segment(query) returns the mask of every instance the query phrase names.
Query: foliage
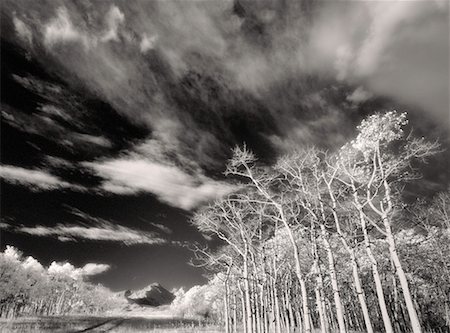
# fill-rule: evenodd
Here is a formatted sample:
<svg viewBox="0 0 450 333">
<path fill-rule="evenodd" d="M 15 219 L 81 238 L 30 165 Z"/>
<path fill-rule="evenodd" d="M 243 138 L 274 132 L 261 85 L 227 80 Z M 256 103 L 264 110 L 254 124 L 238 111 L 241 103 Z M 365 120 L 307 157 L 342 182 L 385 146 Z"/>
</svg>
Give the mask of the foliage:
<svg viewBox="0 0 450 333">
<path fill-rule="evenodd" d="M 412 166 L 438 152 L 439 144 L 403 134 L 407 122 L 406 115 L 391 111 L 370 116 L 357 127 L 358 133 L 355 139 L 336 152 L 329 153 L 310 147 L 282 157 L 272 166 L 259 165 L 256 156 L 245 147 L 236 147 L 225 173 L 239 182 L 238 191 L 198 211 L 191 221 L 200 231 L 223 241 L 222 248 L 214 251 L 196 247 L 196 265 L 208 267 L 213 273 L 214 281 L 221 275 L 222 286 L 214 284 L 218 304 L 216 316 L 222 320 L 227 332 L 236 332 L 241 324 L 246 332 L 291 332 L 300 328 L 309 333 L 316 327 L 325 333 L 332 329 L 343 333 L 351 331 L 421 332 L 425 330 L 436 332 L 450 330 L 450 253 L 449 192 L 438 194 L 431 203 L 421 202 L 408 210 L 402 194 L 405 183 L 413 181 L 419 176 Z M 187 298 L 196 300 L 185 304 L 204 304 L 196 295 L 198 288 Z"/>
<path fill-rule="evenodd" d="M 49 268 L 45 268 L 35 259 L 31 257 L 24 258 L 18 250 L 8 245 L 5 251 L 0 254 L 0 317 L 15 317 L 21 315 L 47 315 L 78 314 L 91 314 L 104 312 L 117 305 L 117 300 L 112 292 L 100 285 L 95 285 L 83 280 L 80 269 L 76 269 L 68 263 L 64 265 L 53 263 Z"/>
</svg>

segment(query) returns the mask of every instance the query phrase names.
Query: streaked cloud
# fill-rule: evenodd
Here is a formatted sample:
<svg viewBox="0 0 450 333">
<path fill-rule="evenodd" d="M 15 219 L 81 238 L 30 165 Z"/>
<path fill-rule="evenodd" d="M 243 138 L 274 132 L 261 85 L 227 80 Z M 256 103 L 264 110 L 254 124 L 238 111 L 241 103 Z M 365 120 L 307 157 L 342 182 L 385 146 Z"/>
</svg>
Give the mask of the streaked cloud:
<svg viewBox="0 0 450 333">
<path fill-rule="evenodd" d="M 214 180 L 202 175 L 192 175 L 187 173 L 174 165 L 167 165 L 152 161 L 143 159 L 131 158 L 120 158 L 95 162 L 85 162 L 83 165 L 92 169 L 100 176 L 105 179 L 102 188 L 106 191 L 118 194 L 126 194 L 130 193 L 146 192 L 154 194 L 162 201 L 172 206 L 189 210 L 204 202 L 215 199 L 228 193 L 234 189 L 230 184 Z"/>
<path fill-rule="evenodd" d="M 88 37 L 82 32 L 75 27 L 70 18 L 68 10 L 64 7 L 60 7 L 57 11 L 56 17 L 49 21 L 44 27 L 44 42 L 47 46 L 51 47 L 55 44 L 61 42 L 70 42 L 79 41 L 87 47 L 89 46 L 90 41 Z"/>
<path fill-rule="evenodd" d="M 112 146 L 112 143 L 108 139 L 103 136 L 96 136 L 87 134 L 79 133 L 71 133 L 71 139 L 74 141 L 84 142 L 87 143 L 103 147 L 108 148 Z"/>
<path fill-rule="evenodd" d="M 47 170 L 33 169 L 28 169 L 20 167 L 8 165 L 0 165 L 0 178 L 3 178 L 7 183 L 22 185 L 36 191 L 43 191 L 61 189 L 70 189 L 80 191 L 84 190 L 83 187 L 65 181 L 51 174 Z"/>
<path fill-rule="evenodd" d="M 106 192 L 123 195 L 152 193 L 163 202 L 185 209 L 192 209 L 231 190 L 230 185 L 205 176 L 207 171 L 219 172 L 229 154 L 229 146 L 252 139 L 255 145 L 283 152 L 303 144 L 322 144 L 328 148 L 346 139 L 360 105 L 372 98 L 392 98 L 395 103 L 403 103 L 429 111 L 437 120 L 448 119 L 448 4 L 437 1 L 360 1 L 316 2 L 308 13 L 294 1 L 281 4 L 263 2 L 241 1 L 241 13 L 236 12 L 233 1 L 194 1 L 128 2 L 124 4 L 87 3 L 77 6 L 62 0 L 57 8 L 35 5 L 33 19 L 26 19 L 29 6 L 19 0 L 13 4 L 15 37 L 26 38 L 29 29 L 34 39 L 43 38 L 43 48 L 30 50 L 35 58 L 44 61 L 73 86 L 79 84 L 109 105 L 130 123 L 142 125 L 148 130 L 147 137 L 131 144 L 114 156 L 107 154 L 115 145 L 113 138 L 94 129 L 84 132 L 87 120 L 76 118 L 85 109 L 70 99 L 71 107 L 50 101 L 38 106 L 33 118 L 5 111 L 5 120 L 17 128 L 43 136 L 54 136 L 60 145 L 75 151 L 97 148 L 98 152 L 88 157 L 82 165 L 104 181 L 99 185 Z M 57 95 L 58 102 L 68 99 L 62 86 L 53 86 L 32 78 L 16 76 L 15 80 L 26 88 L 42 95 Z M 76 130 L 68 131 L 63 122 L 79 125 Z"/>
<path fill-rule="evenodd" d="M 48 237 L 55 237 L 62 241 L 76 241 L 83 240 L 98 241 L 119 242 L 129 246 L 139 244 L 147 244 L 151 245 L 168 243 L 167 241 L 157 236 L 157 234 L 134 229 L 110 223 L 104 221 L 94 226 L 90 226 L 67 224 L 58 224 L 54 227 L 50 227 L 41 225 L 30 227 L 23 226 L 14 228 L 14 231 L 35 236 Z"/>
<path fill-rule="evenodd" d="M 15 30 L 20 39 L 25 42 L 31 45 L 33 40 L 33 34 L 31 30 L 26 23 L 25 23 L 16 16 L 14 14 L 13 18 L 13 22 Z"/>
<path fill-rule="evenodd" d="M 68 206 L 69 213 L 78 218 L 78 223 L 60 223 L 53 226 L 43 225 L 26 226 L 22 225 L 15 225 L 7 223 L 2 223 L 2 229 L 6 229 L 11 232 L 22 233 L 34 236 L 43 237 L 50 237 L 55 238 L 63 242 L 74 242 L 86 240 L 91 241 L 96 241 L 115 242 L 122 243 L 129 246 L 139 244 L 144 244 L 153 245 L 170 243 L 167 239 L 161 237 L 159 233 L 135 229 L 124 226 L 116 222 L 107 220 L 99 217 L 92 216 L 80 210 Z"/>
<path fill-rule="evenodd" d="M 163 232 L 167 234 L 171 234 L 173 233 L 172 229 L 171 229 L 168 227 L 162 224 L 155 223 L 151 222 L 152 223 L 148 223 L 151 225 Z"/>
<path fill-rule="evenodd" d="M 306 50 L 309 55 L 308 66 L 322 72 L 334 73 L 337 79 L 349 82 L 363 82 L 366 88 L 376 95 L 388 96 L 401 103 L 419 107 L 439 121 L 448 120 L 449 104 L 448 96 L 449 86 L 449 73 L 448 2 L 442 1 L 341 1 L 337 2 L 323 2 L 313 21 L 310 34 L 310 42 Z"/>
<path fill-rule="evenodd" d="M 119 25 L 123 23 L 125 19 L 125 17 L 118 7 L 113 5 L 109 10 L 105 17 L 106 24 L 107 26 L 107 30 L 103 36 L 102 35 L 101 40 L 104 42 L 113 41 L 117 41 L 118 39 L 118 31 Z"/>
</svg>

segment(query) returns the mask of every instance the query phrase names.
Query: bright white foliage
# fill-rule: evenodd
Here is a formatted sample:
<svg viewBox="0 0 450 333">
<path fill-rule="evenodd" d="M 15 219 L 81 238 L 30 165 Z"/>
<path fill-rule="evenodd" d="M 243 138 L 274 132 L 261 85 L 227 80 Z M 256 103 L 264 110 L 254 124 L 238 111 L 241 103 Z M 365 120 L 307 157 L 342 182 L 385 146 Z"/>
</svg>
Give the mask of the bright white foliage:
<svg viewBox="0 0 450 333">
<path fill-rule="evenodd" d="M 62 263 L 52 262 L 48 269 L 44 268 L 42 264 L 37 260 L 30 256 L 24 259 L 21 252 L 15 247 L 7 245 L 5 250 L 2 254 L 0 251 L 0 257 L 12 263 L 19 264 L 26 270 L 32 270 L 53 276 L 69 277 L 75 280 L 80 280 L 86 276 L 90 276 L 102 273 L 108 270 L 111 266 L 104 264 L 88 263 L 82 267 L 78 268 L 68 262 Z"/>
<path fill-rule="evenodd" d="M 406 118 L 407 114 L 403 113 L 400 114 L 395 111 L 390 111 L 383 114 L 374 114 L 363 120 L 357 128 L 359 133 L 356 139 L 351 142 L 352 147 L 362 152 L 366 156 L 374 151 L 379 145 L 384 143 L 386 144 L 399 139 L 403 136 L 403 127 L 409 122 Z"/>
<path fill-rule="evenodd" d="M 0 255 L 4 257 L 5 259 L 16 262 L 20 261 L 22 254 L 15 247 L 7 245 L 5 250 L 2 254 L 1 252 Z"/>
<path fill-rule="evenodd" d="M 221 299 L 223 285 L 223 281 L 216 277 L 207 284 L 199 286 L 199 285 L 194 286 L 186 292 L 181 288 L 175 292 L 176 299 L 171 303 L 171 309 L 174 314 L 189 317 L 205 317 L 214 313 L 218 313 L 222 310 Z"/>
</svg>

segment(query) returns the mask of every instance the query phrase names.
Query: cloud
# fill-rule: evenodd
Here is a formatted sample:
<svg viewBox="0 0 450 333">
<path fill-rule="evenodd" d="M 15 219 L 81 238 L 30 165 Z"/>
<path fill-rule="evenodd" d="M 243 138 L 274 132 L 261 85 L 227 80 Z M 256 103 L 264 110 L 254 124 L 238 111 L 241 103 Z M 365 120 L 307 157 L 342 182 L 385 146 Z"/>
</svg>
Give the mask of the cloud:
<svg viewBox="0 0 450 333">
<path fill-rule="evenodd" d="M 111 268 L 110 265 L 105 264 L 89 263 L 82 267 L 82 275 L 88 276 L 97 275 L 102 273 L 105 272 Z"/>
<path fill-rule="evenodd" d="M 34 169 L 25 169 L 25 168 L 8 165 L 0 165 L 0 177 L 4 179 L 7 182 L 13 184 L 17 184 L 26 186 L 32 190 L 43 191 L 61 189 L 65 188 L 80 191 L 84 190 L 84 188 L 80 186 L 66 182 L 44 170 Z"/>
<path fill-rule="evenodd" d="M 168 241 L 158 235 L 158 233 L 134 229 L 121 225 L 116 222 L 110 221 L 97 217 L 92 216 L 75 208 L 69 207 L 70 213 L 79 219 L 79 224 L 68 224 L 60 223 L 54 226 L 34 225 L 36 226 L 20 226 L 6 225 L 10 231 L 17 232 L 40 237 L 54 237 L 63 242 L 83 240 L 117 242 L 122 243 L 126 245 L 147 244 L 151 245 L 168 243 Z"/>
<path fill-rule="evenodd" d="M 373 97 L 373 94 L 372 93 L 365 90 L 361 87 L 359 87 L 355 89 L 351 94 L 347 95 L 346 99 L 350 102 L 355 103 L 353 104 L 358 104 L 366 101 L 372 97 Z"/>
<path fill-rule="evenodd" d="M 170 228 L 162 224 L 155 223 L 151 222 L 150 225 L 151 225 L 158 229 L 167 234 L 172 234 L 173 232 Z"/>
<path fill-rule="evenodd" d="M 118 41 L 118 31 L 119 25 L 123 23 L 125 19 L 125 15 L 121 12 L 119 8 L 113 5 L 110 9 L 106 15 L 105 19 L 107 27 L 107 31 L 106 32 L 101 38 L 102 42 L 114 41 Z"/>
<path fill-rule="evenodd" d="M 64 224 L 58 224 L 53 227 L 39 225 L 31 227 L 26 227 L 24 226 L 15 228 L 15 231 L 35 236 L 39 236 L 56 237 L 62 241 L 74 241 L 81 240 L 100 241 L 119 242 L 129 246 L 139 244 L 150 244 L 148 245 L 163 244 L 167 242 L 167 241 L 157 236 L 156 234 L 133 229 L 118 225 L 114 225 L 111 223 L 103 222 L 95 226 L 84 226 Z"/>
<path fill-rule="evenodd" d="M 49 6 L 37 5 L 30 10 L 26 1 L 18 1 L 15 10 L 21 18 L 30 17 L 27 12 L 34 12 L 34 20 L 26 20 L 35 41 L 43 35 L 45 49 L 40 51 L 36 46 L 33 55 L 74 87 L 78 84 L 109 105 L 131 123 L 142 125 L 148 130 L 146 138 L 123 151 L 120 156 L 99 158 L 82 164 L 104 179 L 102 189 L 107 192 L 126 195 L 144 192 L 152 193 L 162 201 L 176 207 L 190 209 L 230 190 L 228 185 L 205 176 L 206 170 L 219 172 L 228 156 L 230 146 L 250 141 L 265 154 L 266 148 L 285 151 L 302 144 L 323 144 L 329 148 L 347 139 L 362 101 L 388 97 L 399 103 L 428 111 L 442 124 L 448 120 L 448 3 L 419 1 L 361 1 L 315 2 L 309 12 L 295 1 L 273 2 L 240 1 L 242 9 L 237 11 L 233 1 L 198 2 L 170 1 L 153 2 L 131 1 L 117 5 L 98 3 L 74 5 L 67 1 L 53 13 Z M 64 132 L 61 119 L 75 124 L 83 107 L 74 107 L 70 112 L 55 102 L 40 108 L 39 118 L 26 119 L 30 128 L 47 136 Z M 115 147 L 109 136 L 81 130 L 89 123 L 82 119 L 77 133 L 67 136 L 66 145 L 78 150 L 80 146 Z M 41 86 L 29 79 L 18 80 L 27 89 L 43 90 Z M 66 100 L 66 95 L 60 93 L 59 100 Z M 25 123 L 15 115 L 17 123 Z"/>
<path fill-rule="evenodd" d="M 33 34 L 31 30 L 28 26 L 28 25 L 14 15 L 13 18 L 13 22 L 15 30 L 20 39 L 25 42 L 31 45 L 33 40 Z"/>
<path fill-rule="evenodd" d="M 143 34 L 141 41 L 139 46 L 142 53 L 145 53 L 149 50 L 153 49 L 155 44 L 157 40 L 157 36 L 155 35 L 149 37 L 147 34 Z"/>
<path fill-rule="evenodd" d="M 77 133 L 73 133 L 71 139 L 74 140 L 96 145 L 102 147 L 107 148 L 111 148 L 112 144 L 108 139 L 103 136 L 96 136 L 87 134 Z"/>
<path fill-rule="evenodd" d="M 56 276 L 64 276 L 69 277 L 75 280 L 79 280 L 86 276 L 98 275 L 105 272 L 111 268 L 108 264 L 103 264 L 89 263 L 84 266 L 80 268 L 76 268 L 75 266 L 68 262 L 60 263 L 53 261 L 48 269 L 48 274 Z"/>
<path fill-rule="evenodd" d="M 199 175 L 190 175 L 174 165 L 166 165 L 149 160 L 134 158 L 119 158 L 95 162 L 87 162 L 83 163 L 84 166 L 93 169 L 97 174 L 105 179 L 102 188 L 113 193 L 120 194 L 147 192 L 154 194 L 162 201 L 170 205 L 188 210 L 194 208 L 202 203 L 224 195 L 233 190 L 232 186 L 223 182 L 213 180 L 205 176 Z"/>
<path fill-rule="evenodd" d="M 58 8 L 56 17 L 49 21 L 44 27 L 44 42 L 47 46 L 51 47 L 57 43 L 64 42 L 71 42 L 78 41 L 83 43 L 88 48 L 90 41 L 88 37 L 74 26 L 69 16 L 68 10 L 64 7 Z"/>
<path fill-rule="evenodd" d="M 362 1 L 360 2 L 324 2 L 313 22 L 310 34 L 310 43 L 306 51 L 309 55 L 309 66 L 320 72 L 335 73 L 337 79 L 352 82 L 361 82 L 375 95 L 389 96 L 398 102 L 421 108 L 438 121 L 448 120 L 449 104 L 448 96 L 449 86 L 449 65 L 448 2 L 436 1 Z"/>
<path fill-rule="evenodd" d="M 0 222 L 0 229 L 5 229 L 5 230 L 10 228 L 10 225 L 8 223 Z"/>
</svg>

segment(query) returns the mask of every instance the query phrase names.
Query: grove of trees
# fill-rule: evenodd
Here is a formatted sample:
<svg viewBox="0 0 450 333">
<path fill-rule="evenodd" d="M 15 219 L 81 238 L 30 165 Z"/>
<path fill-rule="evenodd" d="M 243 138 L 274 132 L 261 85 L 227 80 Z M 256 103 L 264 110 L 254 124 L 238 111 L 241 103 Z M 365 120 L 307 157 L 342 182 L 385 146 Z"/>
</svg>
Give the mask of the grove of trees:
<svg viewBox="0 0 450 333">
<path fill-rule="evenodd" d="M 438 193 L 428 201 L 405 202 L 405 188 L 418 180 L 417 166 L 440 151 L 439 144 L 403 133 L 407 122 L 406 115 L 392 111 L 370 116 L 358 125 L 356 138 L 335 152 L 326 152 L 314 147 L 305 148 L 283 157 L 271 166 L 260 165 L 253 153 L 245 147 L 236 147 L 225 172 L 237 185 L 237 191 L 196 212 L 191 222 L 203 233 L 220 239 L 222 245 L 214 250 L 197 246 L 195 264 L 209 268 L 212 281 L 220 281 L 220 305 L 214 314 L 224 323 L 226 332 L 324 332 L 450 332 L 450 192 Z"/>
<path fill-rule="evenodd" d="M 75 269 L 70 263 L 62 264 L 53 263 L 48 269 L 44 267 L 33 257 L 24 258 L 21 252 L 13 247 L 7 246 L 6 250 L 0 254 L 0 318 L 11 318 L 19 316 L 57 315 L 76 314 L 100 314 L 115 307 L 120 300 L 108 289 L 100 285 L 95 285 L 84 280 L 79 269 Z"/>
</svg>

